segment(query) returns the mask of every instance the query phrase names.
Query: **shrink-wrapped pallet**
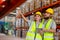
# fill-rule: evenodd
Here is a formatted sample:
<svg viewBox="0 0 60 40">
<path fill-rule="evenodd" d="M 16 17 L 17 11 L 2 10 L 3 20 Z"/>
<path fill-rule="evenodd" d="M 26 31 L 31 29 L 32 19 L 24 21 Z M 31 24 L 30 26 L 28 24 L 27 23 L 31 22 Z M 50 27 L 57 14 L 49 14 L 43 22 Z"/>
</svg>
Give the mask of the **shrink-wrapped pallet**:
<svg viewBox="0 0 60 40">
<path fill-rule="evenodd" d="M 30 10 L 30 3 L 28 2 L 26 2 L 25 6 L 26 4 L 26 12 L 29 12 Z"/>
<path fill-rule="evenodd" d="M 4 20 L 5 20 L 6 23 L 8 21 L 8 17 L 6 15 Z"/>
<path fill-rule="evenodd" d="M 26 38 L 27 30 L 22 30 L 22 38 Z"/>
<path fill-rule="evenodd" d="M 58 0 L 52 0 L 52 3 L 56 2 Z"/>
<path fill-rule="evenodd" d="M 16 30 L 16 37 L 20 37 L 21 31 L 22 30 Z"/>
<path fill-rule="evenodd" d="M 16 27 L 21 27 L 21 21 L 22 19 L 21 18 L 19 19 L 16 18 Z M 18 13 L 18 10 L 16 10 L 16 14 L 17 12 L 16 16 Z M 19 6 L 19 10 L 21 10 L 22 12 L 22 10 Z M 20 15 L 19 14 L 19 16 L 20 16 Z"/>
<path fill-rule="evenodd" d="M 24 27 L 24 19 L 22 19 L 22 27 Z"/>
<path fill-rule="evenodd" d="M 22 7 L 22 12 L 23 14 L 26 13 L 26 8 L 25 3 Z"/>
<path fill-rule="evenodd" d="M 58 15 L 60 18 L 60 7 L 58 7 Z"/>
<path fill-rule="evenodd" d="M 31 15 L 30 18 L 30 20 L 34 20 L 34 15 Z"/>
<path fill-rule="evenodd" d="M 41 3 L 42 0 L 34 0 L 34 6 L 36 10 L 38 8 L 41 7 L 42 4 Z"/>
<path fill-rule="evenodd" d="M 16 27 L 19 27 L 19 20 L 16 20 Z"/>
<path fill-rule="evenodd" d="M 58 0 L 50 0 L 50 3 L 53 3 L 57 1 Z"/>
<path fill-rule="evenodd" d="M 20 7 L 23 14 L 26 13 L 26 7 L 24 3 L 21 7 Z M 20 24 L 21 22 L 21 27 L 24 27 L 24 21 L 21 17 L 21 21 Z"/>
<path fill-rule="evenodd" d="M 58 23 L 58 8 L 55 8 L 54 11 L 53 19 L 57 22 L 55 23 Z"/>
<path fill-rule="evenodd" d="M 19 27 L 21 27 L 21 23 L 22 25 L 21 20 L 23 19 L 19 19 L 18 23 Z"/>
<path fill-rule="evenodd" d="M 32 0 L 30 3 L 30 11 L 34 10 L 34 0 Z"/>
<path fill-rule="evenodd" d="M 56 8 L 54 9 L 54 13 L 53 17 L 56 19 L 57 16 L 58 18 L 58 8 Z"/>
<path fill-rule="evenodd" d="M 58 17 L 59 21 L 58 19 L 60 25 L 60 7 L 58 7 Z"/>
<path fill-rule="evenodd" d="M 50 4 L 50 0 L 42 0 L 42 6 L 46 6 Z"/>
</svg>

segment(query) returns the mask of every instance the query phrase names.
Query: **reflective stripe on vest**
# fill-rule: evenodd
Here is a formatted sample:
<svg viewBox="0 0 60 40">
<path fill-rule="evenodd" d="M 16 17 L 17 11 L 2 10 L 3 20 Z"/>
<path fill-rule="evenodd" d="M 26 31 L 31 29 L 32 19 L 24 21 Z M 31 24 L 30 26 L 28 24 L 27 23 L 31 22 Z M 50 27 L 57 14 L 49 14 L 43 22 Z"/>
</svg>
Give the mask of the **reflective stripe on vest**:
<svg viewBox="0 0 60 40">
<path fill-rule="evenodd" d="M 53 33 L 47 32 L 45 32 L 44 35 L 44 40 L 53 40 Z M 52 21 L 52 19 L 49 19 L 45 27 L 45 29 L 49 29 L 50 27 L 50 25 Z"/>
<path fill-rule="evenodd" d="M 34 40 L 34 39 L 36 27 L 35 21 L 34 23 L 33 21 L 31 29 L 27 32 L 26 40 Z M 35 40 L 39 40 L 38 39 L 42 40 L 42 38 L 40 34 L 38 32 L 36 35 L 36 39 Z M 42 21 L 39 25 L 39 28 L 42 28 L 43 23 L 43 19 Z"/>
</svg>

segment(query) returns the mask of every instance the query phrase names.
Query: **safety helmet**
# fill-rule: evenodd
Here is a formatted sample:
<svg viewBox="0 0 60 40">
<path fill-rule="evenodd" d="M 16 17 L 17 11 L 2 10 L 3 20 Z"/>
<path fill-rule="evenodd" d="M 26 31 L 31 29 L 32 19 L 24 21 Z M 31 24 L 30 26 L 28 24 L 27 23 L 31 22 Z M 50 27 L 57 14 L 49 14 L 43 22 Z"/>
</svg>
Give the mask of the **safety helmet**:
<svg viewBox="0 0 60 40">
<path fill-rule="evenodd" d="M 35 13 L 35 15 L 39 15 L 42 16 L 41 11 L 40 13 L 39 11 Z"/>
<path fill-rule="evenodd" d="M 54 14 L 54 10 L 51 8 L 49 8 L 45 11 L 48 13 L 49 13 L 53 15 Z"/>
</svg>

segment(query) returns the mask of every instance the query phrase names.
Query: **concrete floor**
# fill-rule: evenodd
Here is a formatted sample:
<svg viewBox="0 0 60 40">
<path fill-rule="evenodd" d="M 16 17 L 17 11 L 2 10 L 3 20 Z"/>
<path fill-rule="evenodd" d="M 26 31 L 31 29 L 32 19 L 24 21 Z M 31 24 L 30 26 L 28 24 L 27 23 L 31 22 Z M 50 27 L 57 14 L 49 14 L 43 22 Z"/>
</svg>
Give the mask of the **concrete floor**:
<svg viewBox="0 0 60 40">
<path fill-rule="evenodd" d="M 15 37 L 9 36 L 3 35 L 5 34 L 0 34 L 0 40 L 24 40 L 26 39 Z"/>
<path fill-rule="evenodd" d="M 25 40 L 25 38 L 21 38 L 19 37 L 18 39 L 18 37 L 6 36 L 5 34 L 1 34 L 0 32 L 0 40 Z M 58 37 L 56 35 L 55 40 L 58 40 Z"/>
</svg>

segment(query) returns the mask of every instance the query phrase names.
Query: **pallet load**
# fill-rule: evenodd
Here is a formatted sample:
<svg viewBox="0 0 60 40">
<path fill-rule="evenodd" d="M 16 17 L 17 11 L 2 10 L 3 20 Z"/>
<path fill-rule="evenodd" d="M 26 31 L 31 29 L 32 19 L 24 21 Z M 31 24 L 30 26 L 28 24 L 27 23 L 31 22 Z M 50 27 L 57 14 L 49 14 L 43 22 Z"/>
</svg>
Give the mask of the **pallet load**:
<svg viewBox="0 0 60 40">
<path fill-rule="evenodd" d="M 34 0 L 32 0 L 30 3 L 30 11 L 34 10 Z"/>
<path fill-rule="evenodd" d="M 34 3 L 35 7 L 34 5 L 35 9 L 36 9 L 40 7 L 41 7 L 42 3 L 41 5 L 41 0 L 34 0 Z"/>
</svg>

